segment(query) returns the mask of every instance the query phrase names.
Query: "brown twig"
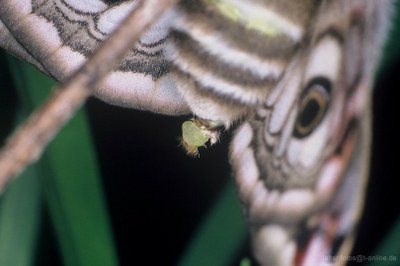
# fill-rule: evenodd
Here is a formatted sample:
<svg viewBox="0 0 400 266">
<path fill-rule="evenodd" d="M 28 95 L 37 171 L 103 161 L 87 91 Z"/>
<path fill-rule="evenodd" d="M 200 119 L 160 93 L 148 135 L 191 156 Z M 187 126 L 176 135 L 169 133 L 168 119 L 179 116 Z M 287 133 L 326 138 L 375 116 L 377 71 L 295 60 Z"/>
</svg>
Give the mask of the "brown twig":
<svg viewBox="0 0 400 266">
<path fill-rule="evenodd" d="M 5 145 L 0 152 L 0 193 L 5 187 L 11 178 L 19 174 L 26 166 L 39 158 L 47 143 L 51 141 L 60 128 L 71 118 L 79 107 L 84 103 L 95 87 L 99 85 L 109 71 L 115 68 L 122 58 L 134 45 L 145 31 L 163 12 L 174 4 L 177 0 L 145 0 L 132 12 L 110 36 L 107 40 L 103 42 L 95 52 L 82 67 L 62 84 L 51 96 L 43 106 L 33 113 L 23 125 L 10 137 Z"/>
</svg>

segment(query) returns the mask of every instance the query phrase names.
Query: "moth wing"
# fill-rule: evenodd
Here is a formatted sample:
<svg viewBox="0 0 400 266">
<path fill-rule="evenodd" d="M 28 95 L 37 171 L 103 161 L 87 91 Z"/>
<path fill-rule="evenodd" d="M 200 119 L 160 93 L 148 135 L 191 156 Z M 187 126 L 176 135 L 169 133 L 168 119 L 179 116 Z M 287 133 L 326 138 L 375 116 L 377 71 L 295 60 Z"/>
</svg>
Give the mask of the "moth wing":
<svg viewBox="0 0 400 266">
<path fill-rule="evenodd" d="M 362 208 L 368 172 L 368 163 L 370 140 L 370 91 L 373 73 L 378 58 L 375 52 L 380 49 L 386 25 L 385 20 L 390 6 L 356 1 L 333 1 L 320 7 L 308 44 L 303 46 L 290 63 L 278 84 L 268 96 L 264 106 L 258 108 L 257 113 L 240 127 L 233 140 L 230 154 L 240 198 L 249 225 L 255 257 L 263 265 L 326 265 L 347 263 L 342 260 L 351 250 Z M 364 23 L 367 18 L 372 18 L 373 23 Z M 366 44 L 370 45 L 369 49 L 359 48 Z"/>
<path fill-rule="evenodd" d="M 78 69 L 100 44 L 119 24 L 136 5 L 138 1 L 124 1 L 111 5 L 97 0 L 87 1 L 68 0 L 64 1 L 54 0 L 2 0 L 0 11 L 0 46 L 38 67 L 41 71 L 58 80 L 62 80 Z M 168 71 L 168 63 L 163 56 L 163 46 L 168 39 L 170 14 L 166 13 L 141 39 L 139 43 L 130 50 L 117 69 L 109 74 L 101 86 L 95 90 L 94 95 L 109 103 L 122 106 L 153 111 L 159 113 L 176 115 L 188 113 L 189 109 L 177 90 L 174 82 Z"/>
</svg>

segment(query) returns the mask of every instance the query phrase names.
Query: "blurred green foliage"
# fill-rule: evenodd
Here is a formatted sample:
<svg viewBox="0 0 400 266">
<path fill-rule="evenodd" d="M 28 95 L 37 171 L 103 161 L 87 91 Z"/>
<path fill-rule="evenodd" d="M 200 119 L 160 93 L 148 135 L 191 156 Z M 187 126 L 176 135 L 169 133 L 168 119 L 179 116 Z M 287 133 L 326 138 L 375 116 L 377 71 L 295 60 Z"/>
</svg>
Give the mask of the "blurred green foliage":
<svg viewBox="0 0 400 266">
<path fill-rule="evenodd" d="M 55 229 L 64 265 L 118 265 L 116 253 L 110 226 L 95 155 L 84 111 L 79 111 L 47 148 L 40 160 L 32 166 L 20 177 L 18 182 L 14 182 L 3 196 L 1 213 L 0 236 L 0 265 L 32 265 L 32 259 L 37 243 L 38 224 L 40 213 L 40 200 L 43 190 L 43 199 L 49 211 L 54 229 Z M 9 56 L 8 59 L 15 87 L 18 93 L 18 99 L 20 103 L 20 117 L 25 117 L 36 107 L 40 105 L 49 94 L 55 82 L 46 77 L 31 66 Z M 27 254 L 24 261 L 13 263 L 21 254 Z M 17 249 L 14 243 L 19 243 Z"/>
</svg>

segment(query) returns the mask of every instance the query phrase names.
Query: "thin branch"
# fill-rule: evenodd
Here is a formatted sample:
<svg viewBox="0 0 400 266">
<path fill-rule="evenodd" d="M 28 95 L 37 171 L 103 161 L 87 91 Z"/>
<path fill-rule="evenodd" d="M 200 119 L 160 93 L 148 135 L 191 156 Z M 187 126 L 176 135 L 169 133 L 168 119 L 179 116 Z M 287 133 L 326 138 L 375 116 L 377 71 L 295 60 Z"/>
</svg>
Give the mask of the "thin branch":
<svg viewBox="0 0 400 266">
<path fill-rule="evenodd" d="M 123 57 L 135 44 L 148 27 L 166 10 L 174 4 L 177 0 L 145 0 L 132 12 L 110 36 L 107 40 L 103 42 L 95 52 L 81 68 L 61 85 L 55 91 L 43 106 L 32 114 L 24 124 L 10 137 L 5 145 L 0 152 L 0 192 L 3 191 L 6 185 L 11 179 L 17 175 L 29 164 L 37 160 L 41 155 L 45 147 L 53 138 L 61 127 L 68 121 L 91 94 L 94 88 L 98 86 L 107 74 L 116 67 Z"/>
</svg>

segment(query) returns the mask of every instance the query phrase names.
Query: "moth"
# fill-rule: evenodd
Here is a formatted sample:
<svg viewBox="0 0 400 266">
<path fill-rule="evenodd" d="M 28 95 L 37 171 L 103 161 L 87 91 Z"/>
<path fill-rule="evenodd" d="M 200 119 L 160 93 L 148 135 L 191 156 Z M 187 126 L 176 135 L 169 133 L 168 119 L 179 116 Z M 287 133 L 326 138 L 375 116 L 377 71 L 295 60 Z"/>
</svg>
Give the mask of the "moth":
<svg viewBox="0 0 400 266">
<path fill-rule="evenodd" d="M 333 264 L 326 258 L 350 252 L 360 214 L 367 180 L 370 139 L 370 93 L 373 77 L 387 29 L 391 1 L 340 0 L 304 1 L 276 0 L 193 0 L 181 1 L 159 16 L 150 17 L 140 9 L 141 1 L 107 1 L 93 0 L 89 2 L 70 0 L 0 0 L 0 46 L 30 62 L 47 74 L 62 81 L 82 65 L 119 25 L 129 11 L 151 20 L 152 24 L 103 82 L 93 87 L 90 93 L 111 104 L 171 115 L 193 114 L 195 121 L 204 121 L 199 127 L 203 134 L 201 144 L 189 145 L 193 153 L 209 139 L 216 140 L 203 132 L 212 132 L 219 126 L 228 128 L 235 124 L 237 128 L 231 145 L 230 158 L 237 186 L 238 194 L 252 239 L 253 253 L 261 265 L 310 265 Z"/>
</svg>

